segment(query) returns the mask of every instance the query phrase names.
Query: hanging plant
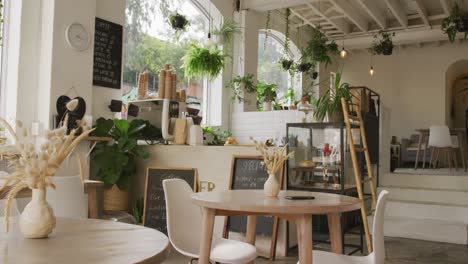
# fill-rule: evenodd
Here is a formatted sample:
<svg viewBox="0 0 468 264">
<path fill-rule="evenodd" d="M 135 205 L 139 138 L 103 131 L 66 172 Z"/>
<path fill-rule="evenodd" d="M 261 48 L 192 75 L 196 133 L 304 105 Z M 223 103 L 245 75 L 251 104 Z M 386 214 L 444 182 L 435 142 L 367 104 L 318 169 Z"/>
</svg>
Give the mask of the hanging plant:
<svg viewBox="0 0 468 264">
<path fill-rule="evenodd" d="M 318 77 L 318 73 L 319 72 L 315 71 L 310 73 L 310 77 L 314 80 L 316 80 Z"/>
<path fill-rule="evenodd" d="M 464 39 L 467 39 L 468 33 L 468 12 L 465 11 L 456 3 L 453 8 L 450 15 L 443 20 L 441 28 L 444 33 L 448 35 L 449 40 L 452 44 L 455 40 L 456 36 L 458 32 L 464 32 Z"/>
<path fill-rule="evenodd" d="M 185 76 L 189 79 L 193 77 L 206 77 L 210 80 L 214 80 L 221 72 L 224 67 L 224 61 L 227 55 L 223 55 L 221 51 L 217 49 L 209 49 L 205 48 L 192 44 L 182 59 L 183 63 L 182 67 L 185 71 Z"/>
<path fill-rule="evenodd" d="M 393 51 L 393 43 L 392 39 L 395 35 L 395 33 L 380 31 L 378 34 L 374 35 L 374 41 L 372 46 L 372 50 L 374 54 L 379 55 L 391 55 Z"/>
<path fill-rule="evenodd" d="M 173 29 L 177 31 L 185 31 L 187 26 L 190 24 L 190 23 L 185 16 L 177 12 L 169 16 L 168 20 Z"/>
<path fill-rule="evenodd" d="M 266 49 L 266 45 L 267 45 L 268 38 L 271 32 L 271 11 L 268 11 L 266 17 L 265 33 L 265 37 L 264 42 L 263 53 Z"/>
<path fill-rule="evenodd" d="M 232 43 L 235 34 L 240 34 L 242 33 L 241 29 L 242 29 L 234 20 L 230 19 L 225 19 L 221 25 L 213 30 L 213 35 L 217 36 L 218 40 L 218 44 L 231 43 Z"/>
<path fill-rule="evenodd" d="M 292 69 L 294 65 L 294 61 L 288 58 L 281 58 L 283 59 L 279 59 L 281 60 L 279 61 L 283 70 L 288 71 Z"/>
<path fill-rule="evenodd" d="M 320 63 L 324 63 L 327 67 L 331 62 L 331 55 L 339 53 L 338 46 L 333 40 L 331 43 L 324 33 L 320 31 L 320 28 L 315 28 L 311 40 L 307 43 L 307 47 L 304 56 L 308 57 L 311 60 Z"/>
<path fill-rule="evenodd" d="M 243 102 L 244 100 L 243 96 L 243 92 L 251 93 L 255 93 L 256 91 L 256 87 L 253 79 L 254 75 L 253 74 L 249 74 L 243 77 L 239 76 L 238 76 L 231 80 L 231 82 L 225 87 L 230 88 L 231 88 L 233 92 L 233 96 L 231 98 L 232 101 L 235 101 L 237 99 L 239 103 Z"/>
<path fill-rule="evenodd" d="M 286 21 L 285 26 L 286 24 L 285 33 L 284 49 L 284 53 L 286 54 L 289 54 L 289 46 L 290 38 L 289 25 L 290 21 L 289 19 L 291 14 L 291 10 L 288 8 L 287 7 L 285 14 L 285 19 Z"/>
<path fill-rule="evenodd" d="M 261 82 L 257 82 L 257 101 L 262 102 L 271 102 L 276 100 L 277 94 L 276 89 L 277 91 L 277 85 L 275 84 L 265 84 Z"/>
</svg>

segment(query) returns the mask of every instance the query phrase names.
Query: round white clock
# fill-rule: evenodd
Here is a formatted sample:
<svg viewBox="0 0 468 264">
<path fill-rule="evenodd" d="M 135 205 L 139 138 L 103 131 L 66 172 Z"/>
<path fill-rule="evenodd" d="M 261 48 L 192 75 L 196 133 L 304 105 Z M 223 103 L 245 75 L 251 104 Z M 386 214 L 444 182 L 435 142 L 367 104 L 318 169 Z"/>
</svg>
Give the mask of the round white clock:
<svg viewBox="0 0 468 264">
<path fill-rule="evenodd" d="M 83 51 L 87 49 L 89 45 L 90 39 L 89 34 L 85 27 L 82 24 L 78 23 L 74 23 L 70 25 L 69 25 L 66 30 L 66 40 L 69 45 L 76 50 L 81 51 Z"/>
</svg>

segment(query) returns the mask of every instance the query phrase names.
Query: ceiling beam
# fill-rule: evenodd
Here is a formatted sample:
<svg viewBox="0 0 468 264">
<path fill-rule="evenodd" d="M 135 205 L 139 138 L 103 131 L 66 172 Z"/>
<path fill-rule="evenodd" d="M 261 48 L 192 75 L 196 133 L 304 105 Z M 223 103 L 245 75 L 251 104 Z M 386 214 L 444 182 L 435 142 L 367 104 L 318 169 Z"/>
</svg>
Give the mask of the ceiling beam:
<svg viewBox="0 0 468 264">
<path fill-rule="evenodd" d="M 334 26 L 346 35 L 350 33 L 350 26 L 343 18 L 339 19 L 331 19 L 329 18 L 325 15 L 317 8 L 313 5 L 309 3 L 307 5 L 318 15 L 322 18 L 329 23 Z"/>
<path fill-rule="evenodd" d="M 424 24 L 430 26 L 430 23 L 428 17 L 426 8 L 423 3 L 422 0 L 415 0 L 416 6 L 417 11 L 422 20 L 423 20 Z"/>
<path fill-rule="evenodd" d="M 290 9 L 292 13 L 301 19 L 302 19 L 305 24 L 309 25 L 314 28 L 316 28 L 316 25 L 312 23 L 312 22 L 305 18 L 305 17 L 295 10 L 291 8 L 292 9 Z"/>
<path fill-rule="evenodd" d="M 380 27 L 381 29 L 385 29 L 386 27 L 386 18 L 384 12 L 379 8 L 374 0 L 361 0 L 357 1 L 362 7 L 374 20 Z"/>
<path fill-rule="evenodd" d="M 342 10 L 342 11 L 360 30 L 364 32 L 368 31 L 369 26 L 367 20 L 357 12 L 357 11 L 352 5 L 345 1 L 337 0 L 330 0 L 330 2 L 334 4 L 337 7 Z"/>
<path fill-rule="evenodd" d="M 454 4 L 453 0 L 440 0 L 441 4 L 445 14 L 449 16 L 452 9 Z"/>
<path fill-rule="evenodd" d="M 408 26 L 408 20 L 407 15 L 403 7 L 399 1 L 397 0 L 385 0 L 386 3 L 388 7 L 399 22 L 404 28 L 407 28 Z"/>
<path fill-rule="evenodd" d="M 242 8 L 245 9 L 250 9 L 261 12 L 272 10 L 285 8 L 297 6 L 306 4 L 307 3 L 311 1 L 309 0 L 286 0 L 288 1 L 280 0 L 243 0 L 242 3 Z"/>
</svg>

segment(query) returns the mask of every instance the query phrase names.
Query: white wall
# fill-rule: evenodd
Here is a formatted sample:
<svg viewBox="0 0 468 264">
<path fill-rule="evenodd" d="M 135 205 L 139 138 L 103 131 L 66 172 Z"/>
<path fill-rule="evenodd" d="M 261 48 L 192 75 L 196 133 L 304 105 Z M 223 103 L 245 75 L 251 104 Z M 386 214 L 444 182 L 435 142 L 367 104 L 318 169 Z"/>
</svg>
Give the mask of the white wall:
<svg viewBox="0 0 468 264">
<path fill-rule="evenodd" d="M 383 118 L 381 130 L 381 162 L 384 168 L 388 168 L 389 143 L 392 136 L 396 136 L 400 139 L 415 133 L 415 129 L 422 128 L 427 128 L 432 125 L 447 124 L 446 113 L 447 104 L 446 99 L 446 72 L 450 65 L 457 61 L 468 58 L 468 46 L 464 43 L 461 44 L 448 44 L 441 46 L 429 45 L 421 47 L 408 47 L 404 49 L 395 49 L 392 56 L 374 56 L 373 61 L 375 72 L 374 76 L 369 76 L 370 56 L 366 51 L 350 55 L 344 63 L 343 78 L 352 85 L 368 87 L 381 94 Z"/>
</svg>

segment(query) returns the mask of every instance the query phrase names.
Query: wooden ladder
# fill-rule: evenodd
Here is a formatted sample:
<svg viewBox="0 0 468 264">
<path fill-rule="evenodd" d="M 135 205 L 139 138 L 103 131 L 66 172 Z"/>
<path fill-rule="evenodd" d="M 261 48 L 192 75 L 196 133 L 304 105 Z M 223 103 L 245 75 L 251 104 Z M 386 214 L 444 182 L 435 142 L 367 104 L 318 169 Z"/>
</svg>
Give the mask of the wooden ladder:
<svg viewBox="0 0 468 264">
<path fill-rule="evenodd" d="M 373 208 L 375 208 L 377 199 L 377 193 L 374 178 L 374 173 L 371 162 L 367 141 L 363 119 L 360 105 L 357 111 L 357 116 L 351 115 L 350 116 L 348 104 L 345 98 L 341 98 L 341 102 L 343 110 L 345 124 L 346 126 L 347 136 L 353 167 L 354 174 L 359 198 L 361 201 L 361 211 L 367 246 L 369 254 L 373 251 L 372 246 L 372 242 L 368 222 L 363 189 L 363 183 L 370 183 L 370 186 L 372 197 Z M 364 152 L 368 177 L 362 180 L 360 169 L 358 163 L 357 152 Z M 353 141 L 352 126 L 359 126 L 362 144 L 362 147 L 357 147 Z"/>
</svg>

